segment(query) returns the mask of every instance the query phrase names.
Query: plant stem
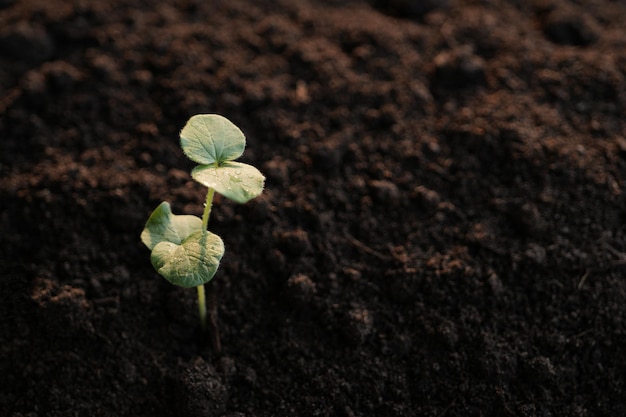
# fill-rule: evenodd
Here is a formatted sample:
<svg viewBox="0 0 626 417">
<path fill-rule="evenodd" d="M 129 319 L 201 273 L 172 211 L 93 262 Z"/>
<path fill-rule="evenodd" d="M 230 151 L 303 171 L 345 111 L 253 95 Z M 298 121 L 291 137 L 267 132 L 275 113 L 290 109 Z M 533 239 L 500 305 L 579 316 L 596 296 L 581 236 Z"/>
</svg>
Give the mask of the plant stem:
<svg viewBox="0 0 626 417">
<path fill-rule="evenodd" d="M 205 290 L 205 286 L 201 285 L 197 287 L 198 295 L 198 303 L 200 318 L 200 322 L 202 331 L 210 330 L 213 348 L 218 354 L 221 350 L 221 344 L 218 325 L 217 327 L 217 294 L 215 284 L 211 280 L 208 284 L 209 320 L 207 324 L 207 312 Z M 207 231 L 215 190 L 209 187 L 206 199 L 202 220 L 203 229 Z"/>
<path fill-rule="evenodd" d="M 198 306 L 200 318 L 200 323 L 202 331 L 206 331 L 206 318 L 207 314 L 206 303 L 205 290 L 204 285 L 197 286 L 198 300 Z M 207 195 L 203 214 L 202 219 L 203 230 L 207 230 L 208 226 L 208 222 L 211 210 L 214 193 L 214 189 L 209 188 Z"/>
<path fill-rule="evenodd" d="M 206 324 L 207 312 L 205 298 L 205 289 L 204 285 L 198 285 L 197 288 L 198 301 L 198 305 L 200 320 L 201 329 L 204 331 L 206 328 Z"/>
<path fill-rule="evenodd" d="M 202 219 L 202 223 L 204 230 L 208 230 L 208 224 L 209 218 L 211 211 L 213 199 L 215 191 L 213 188 L 209 188 L 208 191 L 207 195 L 203 214 Z"/>
</svg>

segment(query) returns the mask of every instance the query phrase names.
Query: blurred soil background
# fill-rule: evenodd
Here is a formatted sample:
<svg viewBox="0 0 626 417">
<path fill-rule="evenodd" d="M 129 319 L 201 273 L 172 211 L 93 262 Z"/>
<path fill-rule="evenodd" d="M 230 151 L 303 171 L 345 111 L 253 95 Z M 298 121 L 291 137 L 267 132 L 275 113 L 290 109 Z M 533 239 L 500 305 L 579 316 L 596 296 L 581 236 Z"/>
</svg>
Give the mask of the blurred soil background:
<svg viewBox="0 0 626 417">
<path fill-rule="evenodd" d="M 626 415 L 626 26 L 626 2 L 619 0 L 451 0 L 447 1 L 281 0 L 143 0 L 1 0 L 0 5 L 0 416 L 24 417 L 51 416 L 251 417 L 256 416 L 529 416 L 590 417 Z M 188 175 L 194 164 L 183 156 L 177 136 L 187 119 L 196 113 L 220 113 L 244 130 L 249 144 L 242 160 L 258 167 L 268 177 L 265 193 L 245 206 L 217 199 L 209 229 L 223 237 L 227 251 L 216 278 L 223 353 L 213 353 L 197 331 L 195 291 L 174 287 L 155 274 L 139 235 L 152 209 L 167 199 L 177 214 L 201 214 L 205 190 Z"/>
</svg>

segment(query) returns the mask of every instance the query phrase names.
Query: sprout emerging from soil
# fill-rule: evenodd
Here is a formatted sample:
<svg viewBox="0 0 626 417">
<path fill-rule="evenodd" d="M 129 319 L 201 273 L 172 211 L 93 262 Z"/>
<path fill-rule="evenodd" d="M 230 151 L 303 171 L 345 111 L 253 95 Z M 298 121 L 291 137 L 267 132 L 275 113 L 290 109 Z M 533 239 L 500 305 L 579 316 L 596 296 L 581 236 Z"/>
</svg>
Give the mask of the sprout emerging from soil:
<svg viewBox="0 0 626 417">
<path fill-rule="evenodd" d="M 150 216 L 141 235 L 141 240 L 151 251 L 151 263 L 160 275 L 175 285 L 197 288 L 200 325 L 204 331 L 207 327 L 207 314 L 205 290 L 204 284 L 209 283 L 215 275 L 224 252 L 224 245 L 221 238 L 207 230 L 212 205 L 215 192 L 238 203 L 244 203 L 260 195 L 263 190 L 265 178 L 254 166 L 233 161 L 241 156 L 245 147 L 245 137 L 241 130 L 223 116 L 212 114 L 192 116 L 180 133 L 181 145 L 184 152 L 191 160 L 200 164 L 191 171 L 193 179 L 208 187 L 204 211 L 201 219 L 192 215 L 174 215 L 168 202 L 161 203 Z M 214 350 L 220 351 L 220 341 L 217 327 L 216 302 L 214 294 L 210 299 L 211 314 L 209 316 Z"/>
</svg>

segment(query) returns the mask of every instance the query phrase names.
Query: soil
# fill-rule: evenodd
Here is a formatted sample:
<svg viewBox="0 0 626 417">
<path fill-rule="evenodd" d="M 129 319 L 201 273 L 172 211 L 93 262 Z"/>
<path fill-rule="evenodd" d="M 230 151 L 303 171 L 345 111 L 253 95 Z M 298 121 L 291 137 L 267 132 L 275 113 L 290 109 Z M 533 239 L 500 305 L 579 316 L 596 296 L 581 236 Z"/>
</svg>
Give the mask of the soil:
<svg viewBox="0 0 626 417">
<path fill-rule="evenodd" d="M 619 0 L 501 0 L 399 1 L 329 0 L 127 1 L 2 0 L 0 12 L 0 416 L 58 416 L 449 416 L 626 416 L 626 29 L 626 3 Z M 169 200 L 175 213 L 200 215 L 206 190 L 188 175 L 194 164 L 182 155 L 177 132 L 196 113 L 220 113 L 244 130 L 248 143 L 242 161 L 256 166 L 268 177 L 263 195 L 242 206 L 217 197 L 209 228 L 225 240 L 226 253 L 215 279 L 223 352 L 214 352 L 198 328 L 196 290 L 172 286 L 155 272 L 139 236 L 152 209 Z"/>
</svg>

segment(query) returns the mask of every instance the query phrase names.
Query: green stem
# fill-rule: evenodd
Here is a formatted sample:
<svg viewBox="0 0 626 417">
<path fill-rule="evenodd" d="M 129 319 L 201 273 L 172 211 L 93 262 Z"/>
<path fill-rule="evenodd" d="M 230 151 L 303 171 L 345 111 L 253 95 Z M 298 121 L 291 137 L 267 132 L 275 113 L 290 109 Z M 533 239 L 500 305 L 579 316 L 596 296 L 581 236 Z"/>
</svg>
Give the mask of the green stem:
<svg viewBox="0 0 626 417">
<path fill-rule="evenodd" d="M 198 297 L 198 305 L 200 317 L 200 322 L 202 331 L 206 331 L 208 325 L 212 340 L 214 350 L 219 353 L 221 350 L 221 345 L 219 333 L 219 329 L 217 325 L 217 298 L 215 286 L 214 282 L 209 282 L 209 304 L 210 310 L 208 324 L 207 321 L 207 311 L 205 291 L 205 286 L 201 285 L 197 287 Z M 203 230 L 207 230 L 215 191 L 213 188 L 209 188 L 206 199 L 202 220 Z"/>
<path fill-rule="evenodd" d="M 203 229 L 206 230 L 208 229 L 208 224 L 209 218 L 211 211 L 213 199 L 215 191 L 213 188 L 209 188 L 208 191 L 205 204 L 202 220 Z"/>
<path fill-rule="evenodd" d="M 205 291 L 204 285 L 197 286 L 198 300 L 198 306 L 200 318 L 201 329 L 204 331 L 206 330 L 206 321 L 207 313 Z M 215 189 L 209 188 L 207 195 L 203 214 L 202 219 L 203 230 L 208 230 L 208 223 L 211 210 Z"/>
</svg>

